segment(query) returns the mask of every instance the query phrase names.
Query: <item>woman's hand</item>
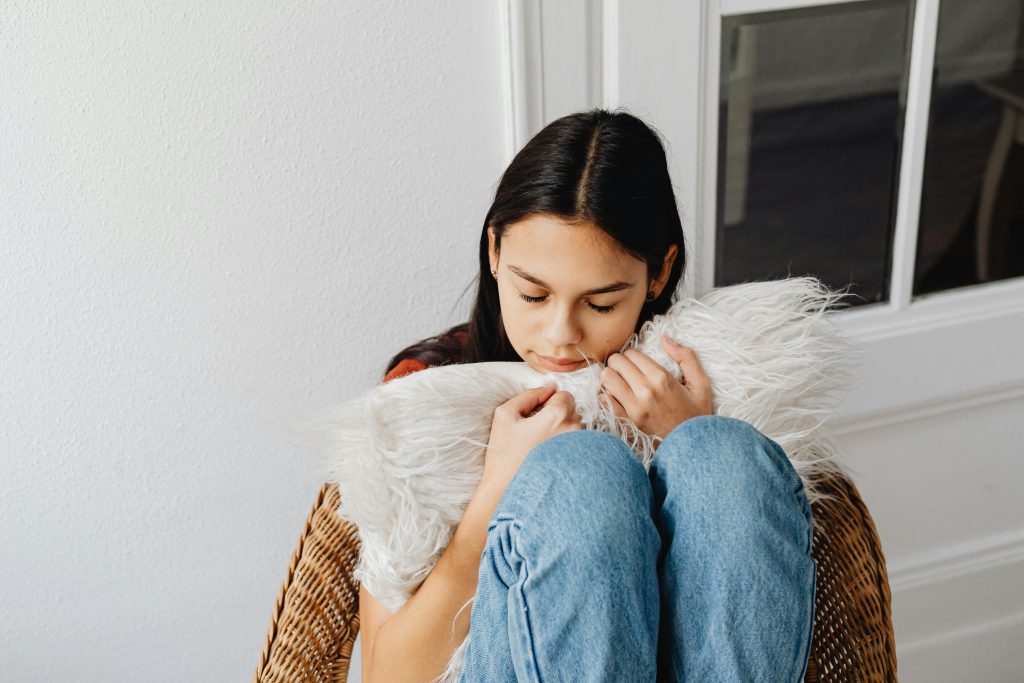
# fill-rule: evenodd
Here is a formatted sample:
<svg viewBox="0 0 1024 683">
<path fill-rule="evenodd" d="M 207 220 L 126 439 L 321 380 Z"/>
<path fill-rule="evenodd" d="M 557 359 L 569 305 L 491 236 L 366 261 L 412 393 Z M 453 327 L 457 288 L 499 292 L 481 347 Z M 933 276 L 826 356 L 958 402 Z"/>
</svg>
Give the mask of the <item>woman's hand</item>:
<svg viewBox="0 0 1024 683">
<path fill-rule="evenodd" d="M 647 355 L 634 349 L 610 355 L 601 374 L 602 386 L 609 392 L 601 399 L 611 406 L 616 415 L 629 418 L 644 432 L 664 439 L 675 427 L 691 417 L 713 414 L 713 397 L 710 381 L 693 350 L 662 336 L 662 345 L 669 356 L 679 364 L 682 370 L 682 380 L 678 380 Z"/>
<path fill-rule="evenodd" d="M 576 410 L 572 395 L 564 391 L 556 391 L 554 384 L 527 390 L 497 407 L 493 416 L 488 447 L 485 453 L 484 471 L 481 483 L 499 495 L 509 484 L 530 451 L 544 440 L 560 433 L 582 429 L 581 419 Z"/>
</svg>

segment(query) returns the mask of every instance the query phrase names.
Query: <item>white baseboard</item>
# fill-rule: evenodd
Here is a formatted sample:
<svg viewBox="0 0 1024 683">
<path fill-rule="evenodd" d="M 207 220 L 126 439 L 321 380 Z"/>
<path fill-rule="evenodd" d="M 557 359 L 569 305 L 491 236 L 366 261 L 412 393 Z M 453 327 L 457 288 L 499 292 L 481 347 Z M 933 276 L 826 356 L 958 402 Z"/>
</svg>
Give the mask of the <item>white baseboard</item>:
<svg viewBox="0 0 1024 683">
<path fill-rule="evenodd" d="M 888 570 L 891 590 L 894 594 L 968 574 L 980 572 L 1014 563 L 1024 563 L 1024 528 L 943 547 L 889 563 Z M 1024 609 L 1024 586 L 1018 596 Z"/>
</svg>

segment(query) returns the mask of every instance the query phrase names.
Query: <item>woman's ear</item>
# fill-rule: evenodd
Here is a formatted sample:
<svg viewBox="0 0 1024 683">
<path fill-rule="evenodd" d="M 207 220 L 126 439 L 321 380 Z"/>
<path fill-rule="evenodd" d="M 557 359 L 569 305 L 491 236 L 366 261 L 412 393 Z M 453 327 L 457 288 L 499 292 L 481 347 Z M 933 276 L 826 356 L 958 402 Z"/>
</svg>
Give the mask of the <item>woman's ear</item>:
<svg viewBox="0 0 1024 683">
<path fill-rule="evenodd" d="M 495 235 L 492 227 L 488 226 L 487 230 L 488 238 L 488 249 L 490 266 L 490 270 L 493 272 L 497 270 L 498 264 L 498 253 L 496 249 L 496 244 Z"/>
<path fill-rule="evenodd" d="M 651 285 L 651 289 L 655 294 L 655 298 L 661 295 L 662 291 L 666 284 L 669 278 L 674 261 L 678 253 L 678 247 L 674 244 L 670 244 L 664 259 L 661 271 L 658 276 Z"/>
</svg>

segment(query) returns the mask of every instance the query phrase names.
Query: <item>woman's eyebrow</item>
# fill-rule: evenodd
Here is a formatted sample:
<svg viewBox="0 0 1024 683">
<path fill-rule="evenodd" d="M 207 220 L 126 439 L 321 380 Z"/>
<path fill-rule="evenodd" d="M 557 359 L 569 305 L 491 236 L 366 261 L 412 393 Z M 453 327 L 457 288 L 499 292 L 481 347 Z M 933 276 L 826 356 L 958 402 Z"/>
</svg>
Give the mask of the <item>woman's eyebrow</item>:
<svg viewBox="0 0 1024 683">
<path fill-rule="evenodd" d="M 633 287 L 633 284 L 622 281 L 617 281 L 608 285 L 583 292 L 582 295 L 592 295 L 624 290 Z M 539 286 L 551 290 L 550 286 L 540 279 L 513 265 L 507 267 L 513 272 L 523 278 Z"/>
</svg>

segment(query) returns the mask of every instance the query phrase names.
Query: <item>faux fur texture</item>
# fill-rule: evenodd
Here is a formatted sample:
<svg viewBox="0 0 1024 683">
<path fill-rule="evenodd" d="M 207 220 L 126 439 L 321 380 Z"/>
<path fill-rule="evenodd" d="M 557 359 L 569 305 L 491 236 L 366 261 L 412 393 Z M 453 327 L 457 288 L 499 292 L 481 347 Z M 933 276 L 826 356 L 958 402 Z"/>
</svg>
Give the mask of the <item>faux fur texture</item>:
<svg viewBox="0 0 1024 683">
<path fill-rule="evenodd" d="M 603 430 L 622 438 L 647 468 L 654 452 L 652 438 L 598 404 L 600 366 L 595 365 L 570 373 L 538 373 L 523 363 L 479 363 L 429 368 L 388 382 L 358 399 L 336 408 L 325 416 L 330 445 L 324 468 L 328 480 L 338 482 L 341 499 L 339 515 L 357 525 L 363 547 L 354 576 L 392 612 L 398 611 L 428 575 L 449 542 L 482 475 L 484 453 L 494 408 L 523 390 L 552 381 L 573 394 L 585 428 Z M 789 456 L 812 502 L 820 495 L 814 484 L 823 474 L 841 469 L 824 425 L 849 386 L 854 366 L 854 351 L 827 315 L 842 296 L 811 277 L 723 286 L 698 299 L 683 299 L 648 323 L 626 344 L 647 354 L 678 378 L 681 370 L 661 349 L 659 338 L 663 334 L 694 349 L 712 382 L 715 413 L 745 420 L 778 443 Z M 456 651 L 439 681 L 457 681 L 468 638 Z"/>
</svg>

